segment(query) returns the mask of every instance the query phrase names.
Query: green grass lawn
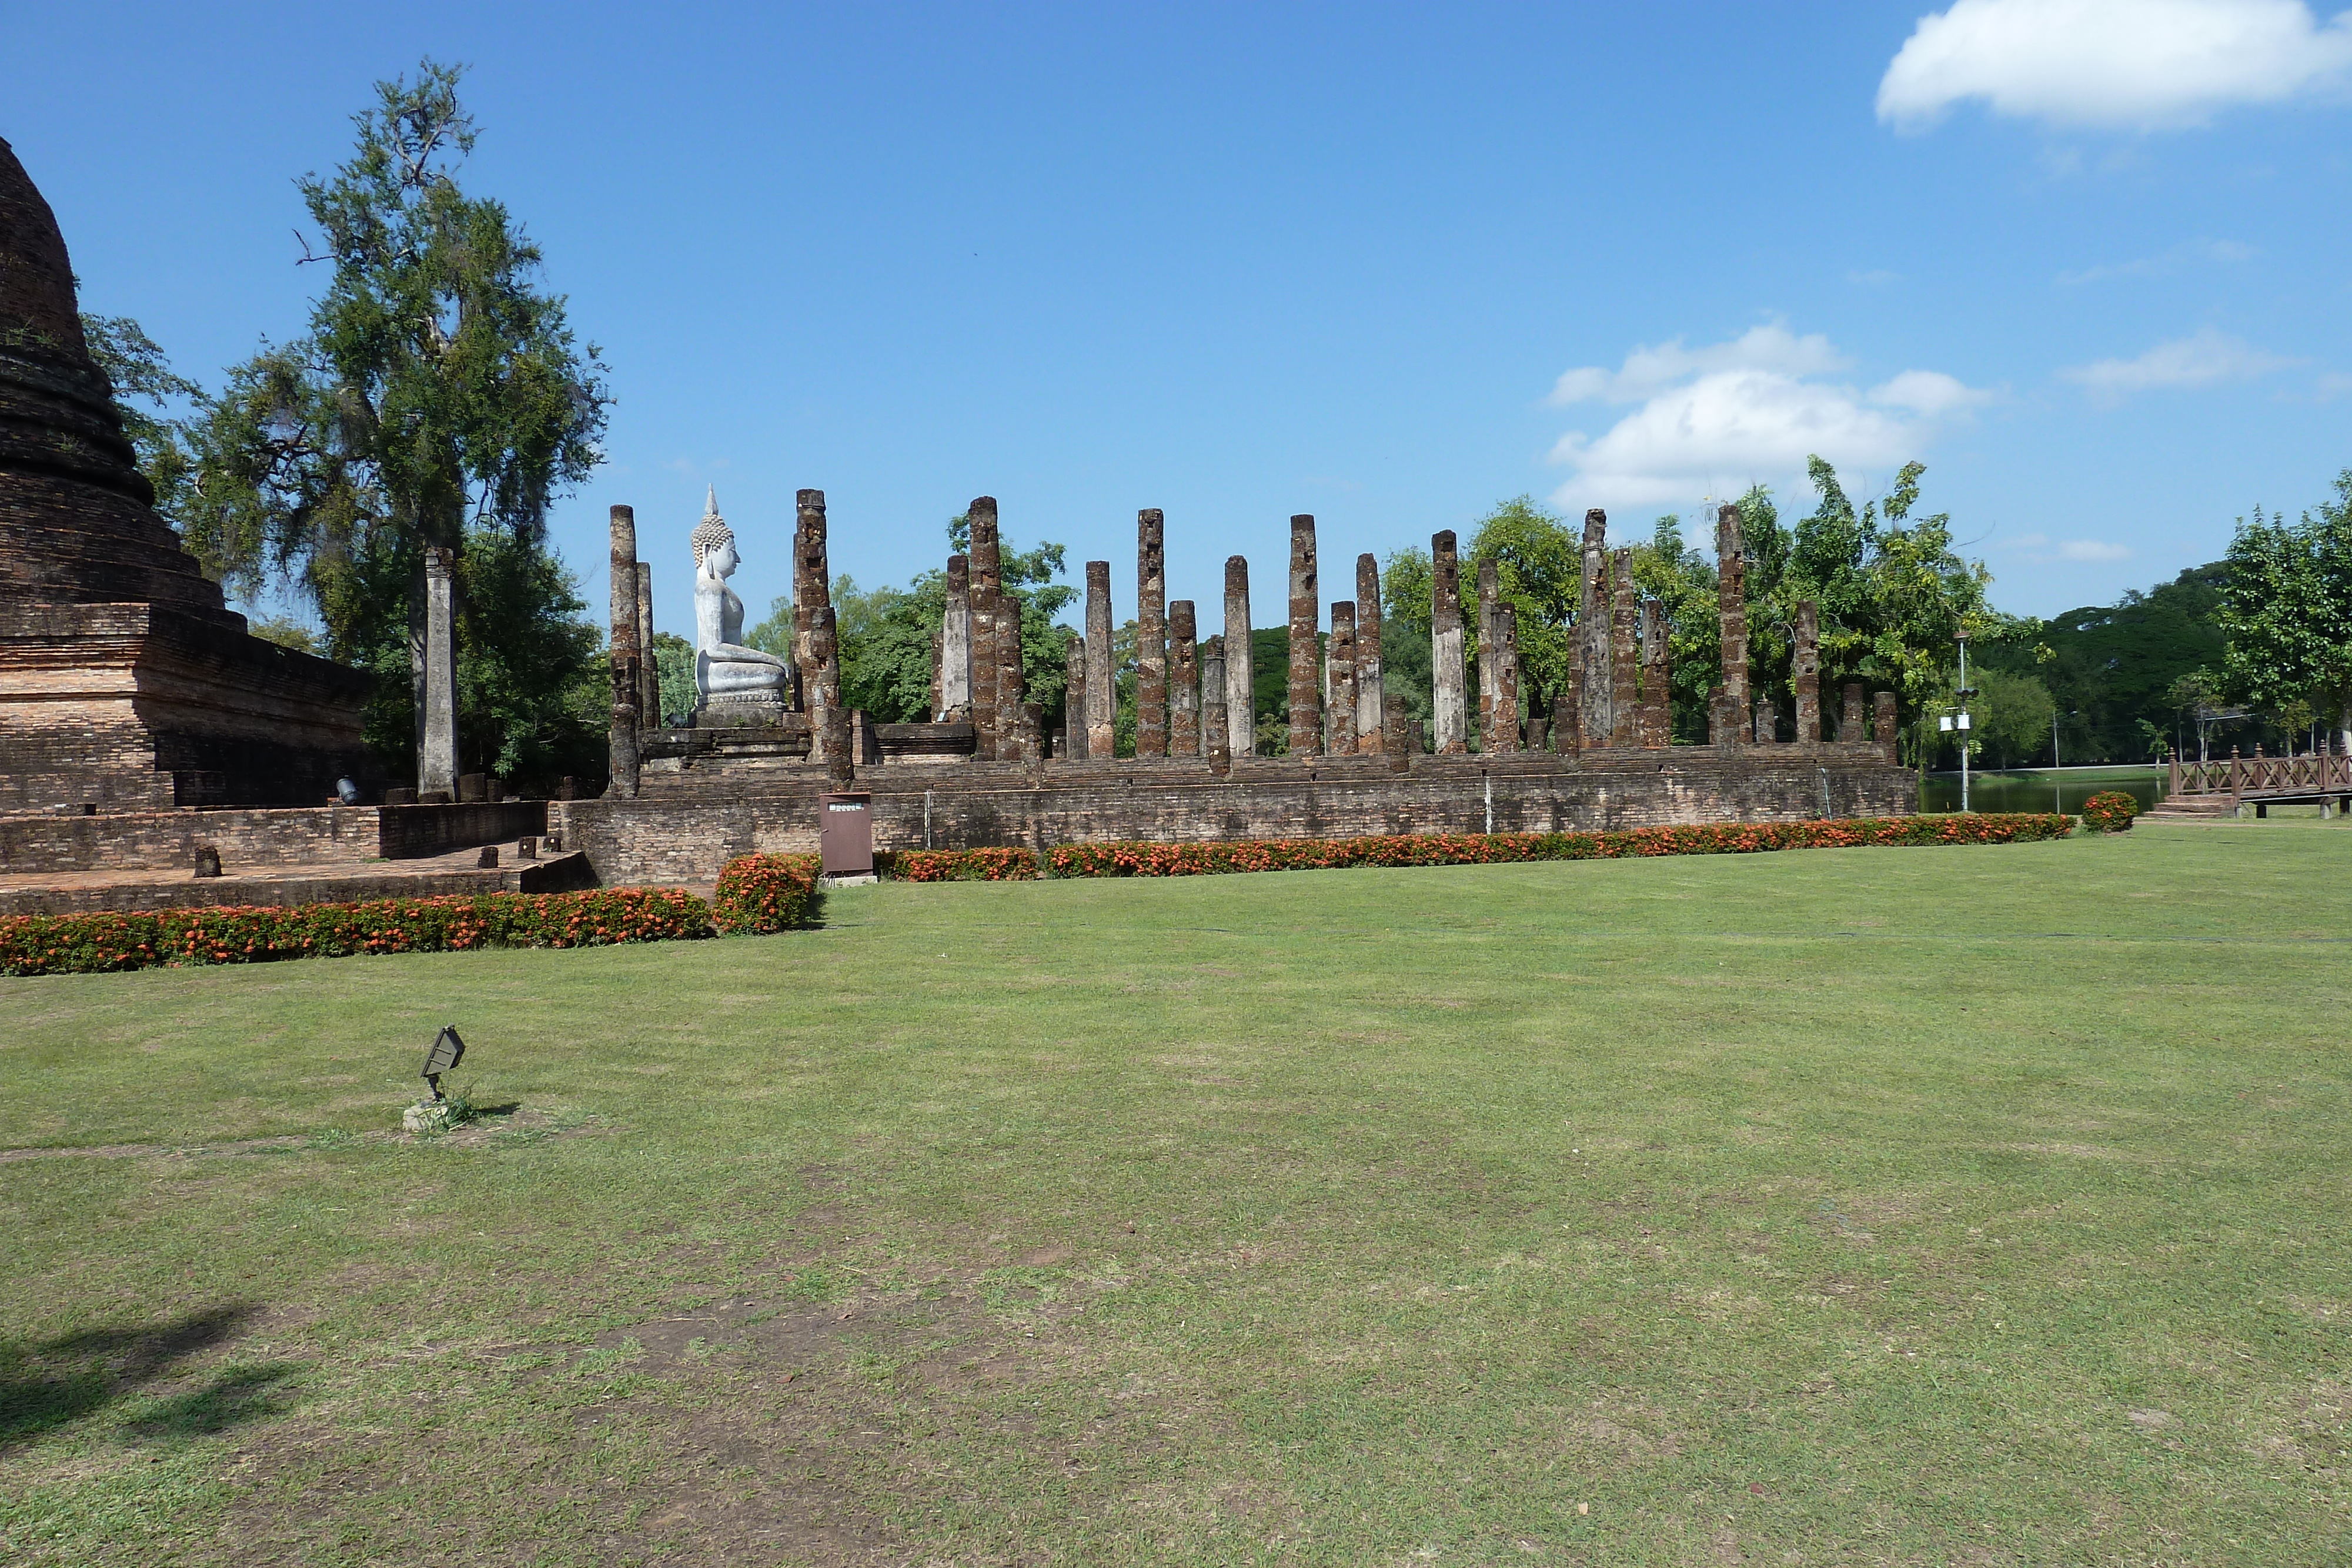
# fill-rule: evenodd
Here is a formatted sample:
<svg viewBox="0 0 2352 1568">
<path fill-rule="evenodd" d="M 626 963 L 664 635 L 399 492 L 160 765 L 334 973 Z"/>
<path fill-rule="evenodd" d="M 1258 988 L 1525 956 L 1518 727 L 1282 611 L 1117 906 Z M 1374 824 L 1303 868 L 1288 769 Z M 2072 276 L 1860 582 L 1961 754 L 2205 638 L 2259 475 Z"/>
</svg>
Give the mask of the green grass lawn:
<svg viewBox="0 0 2352 1568">
<path fill-rule="evenodd" d="M 495 952 L 1 981 L 0 1559 L 11 1563 L 2323 1563 L 2352 1558 L 2352 831 L 2315 822 L 2170 827 L 2046 844 L 1041 884 L 889 885 L 834 894 L 827 929 L 777 937 L 568 952 Z M 444 1020 L 463 1030 L 480 1100 L 516 1110 L 439 1141 L 394 1136 L 425 1047 Z"/>
</svg>

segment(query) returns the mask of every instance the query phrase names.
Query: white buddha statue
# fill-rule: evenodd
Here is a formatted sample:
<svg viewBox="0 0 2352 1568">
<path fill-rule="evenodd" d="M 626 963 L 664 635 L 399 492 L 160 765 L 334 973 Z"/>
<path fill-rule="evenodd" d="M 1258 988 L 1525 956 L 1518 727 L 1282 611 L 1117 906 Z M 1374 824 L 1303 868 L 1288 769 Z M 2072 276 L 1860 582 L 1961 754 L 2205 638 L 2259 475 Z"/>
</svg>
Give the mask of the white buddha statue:
<svg viewBox="0 0 2352 1568">
<path fill-rule="evenodd" d="M 696 560 L 697 684 L 703 706 L 740 708 L 780 708 L 786 703 L 791 669 L 785 659 L 740 643 L 744 614 L 743 602 L 726 582 L 740 564 L 732 532 L 717 512 L 714 486 L 709 492 L 704 517 L 692 533 L 691 543 Z"/>
</svg>

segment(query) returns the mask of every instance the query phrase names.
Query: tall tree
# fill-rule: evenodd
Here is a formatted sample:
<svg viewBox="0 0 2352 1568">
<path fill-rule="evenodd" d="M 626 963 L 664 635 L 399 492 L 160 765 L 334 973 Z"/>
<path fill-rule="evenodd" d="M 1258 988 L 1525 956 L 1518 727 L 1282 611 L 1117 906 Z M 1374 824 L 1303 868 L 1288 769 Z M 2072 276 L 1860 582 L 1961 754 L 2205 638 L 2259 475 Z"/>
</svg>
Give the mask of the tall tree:
<svg viewBox="0 0 2352 1568">
<path fill-rule="evenodd" d="M 376 107 L 355 117 L 355 152 L 329 177 L 306 176 L 297 183 L 320 240 L 300 260 L 330 269 L 305 337 L 265 349 L 236 369 L 188 432 L 194 474 L 175 501 L 186 541 L 211 571 L 247 597 L 271 577 L 289 579 L 318 607 L 334 656 L 391 674 L 404 664 L 410 680 L 381 686 L 369 737 L 381 749 L 401 752 L 413 744 L 421 650 L 423 549 L 431 545 L 458 553 L 460 593 L 488 586 L 538 597 L 498 609 L 534 623 L 579 612 L 561 567 L 467 572 L 463 558 L 498 539 L 542 556 L 549 503 L 592 471 L 609 402 L 595 346 L 578 347 L 562 298 L 539 285 L 541 254 L 499 201 L 465 194 L 455 173 L 478 135 L 457 94 L 461 69 L 425 61 L 415 78 L 377 83 Z M 520 656 L 474 684 L 475 691 L 535 689 L 534 702 L 557 701 L 585 668 Z M 478 766 L 494 762 L 469 736 L 466 747 Z M 478 724 L 461 706 L 461 736 Z"/>
<path fill-rule="evenodd" d="M 1570 637 L 1581 594 L 1581 540 L 1558 514 L 1525 495 L 1502 502 L 1475 524 L 1463 565 L 1466 646 L 1476 655 L 1475 570 L 1487 559 L 1497 563 L 1497 598 L 1516 611 L 1522 690 L 1533 712 L 1548 713 L 1550 696 L 1560 690 L 1568 669 Z"/>
<path fill-rule="evenodd" d="M 2338 733 L 2338 746 L 2352 751 L 2352 468 L 2338 474 L 2334 497 L 2293 523 L 2256 509 L 2251 522 L 2242 520 L 2230 548 L 2221 619 L 2228 641 L 2224 672 L 2234 691 L 2284 719 L 2291 706 L 2325 714 Z"/>
</svg>

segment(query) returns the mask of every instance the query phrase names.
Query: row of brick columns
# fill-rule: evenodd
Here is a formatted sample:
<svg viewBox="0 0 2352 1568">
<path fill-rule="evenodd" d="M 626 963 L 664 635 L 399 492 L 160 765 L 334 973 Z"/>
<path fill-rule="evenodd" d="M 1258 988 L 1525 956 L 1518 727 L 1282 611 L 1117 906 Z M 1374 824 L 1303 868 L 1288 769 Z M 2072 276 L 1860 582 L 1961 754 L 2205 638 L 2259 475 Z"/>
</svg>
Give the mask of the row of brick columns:
<svg viewBox="0 0 2352 1568">
<path fill-rule="evenodd" d="M 1582 586 L 1567 673 L 1551 714 L 1523 735 L 1516 610 L 1502 600 L 1497 563 L 1481 562 L 1476 583 L 1478 693 L 1471 707 L 1457 541 L 1450 530 L 1433 537 L 1433 749 L 1443 755 L 1469 751 L 1474 716 L 1480 751 L 1504 755 L 1549 737 L 1559 752 L 1602 747 L 1663 747 L 1670 744 L 1668 638 L 1661 605 L 1637 598 L 1628 549 L 1608 549 L 1605 512 L 1587 512 L 1581 542 Z M 1138 513 L 1137 755 L 1142 758 L 1249 756 L 1256 747 L 1248 563 L 1241 555 L 1226 560 L 1223 632 L 1202 648 L 1194 604 L 1165 601 L 1164 513 L 1147 507 Z M 1288 601 L 1287 725 L 1292 755 L 1406 752 L 1411 739 L 1382 682 L 1381 581 L 1373 555 L 1358 557 L 1354 601 L 1332 603 L 1328 648 L 1323 646 L 1315 518 L 1291 517 Z M 969 552 L 949 558 L 947 611 L 933 641 L 932 716 L 971 721 L 982 759 L 1029 760 L 1044 755 L 1041 711 L 1025 698 L 1020 601 L 1003 589 L 997 503 L 985 496 L 969 505 Z M 795 684 L 811 723 L 812 758 L 845 773 L 859 748 L 842 703 L 836 617 L 830 599 L 824 496 L 799 491 L 793 551 Z M 658 671 L 652 654 L 651 566 L 637 559 L 633 509 L 612 507 L 612 776 L 616 795 L 635 795 L 643 730 L 660 724 Z M 1725 505 L 1717 517 L 1722 678 L 1708 698 L 1709 732 L 1718 744 L 1776 744 L 1779 715 L 1749 685 L 1744 540 L 1737 507 Z M 1110 563 L 1086 562 L 1086 632 L 1067 640 L 1068 755 L 1111 758 L 1117 710 Z M 1798 744 L 1822 738 L 1817 606 L 1808 600 L 1797 608 L 1792 682 Z M 454 681 L 433 682 L 435 641 L 428 624 L 427 762 L 455 759 Z M 1843 690 L 1837 738 L 1863 739 L 1863 687 L 1851 682 Z M 1877 741 L 1894 755 L 1895 696 L 1877 692 L 1871 716 Z"/>
</svg>

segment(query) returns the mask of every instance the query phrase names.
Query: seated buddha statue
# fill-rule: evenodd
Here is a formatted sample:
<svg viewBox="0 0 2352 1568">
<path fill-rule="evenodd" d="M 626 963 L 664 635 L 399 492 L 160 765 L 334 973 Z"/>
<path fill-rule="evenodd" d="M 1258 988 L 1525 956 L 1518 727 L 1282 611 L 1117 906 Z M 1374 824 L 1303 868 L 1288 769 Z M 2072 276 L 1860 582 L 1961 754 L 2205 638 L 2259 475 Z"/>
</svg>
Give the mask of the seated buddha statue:
<svg viewBox="0 0 2352 1568">
<path fill-rule="evenodd" d="M 690 536 L 696 563 L 697 686 L 704 706 L 766 708 L 783 706 L 790 688 L 790 665 L 784 659 L 741 643 L 744 605 L 726 581 L 740 565 L 732 532 L 717 512 L 714 486 L 710 492 L 705 516 Z"/>
</svg>

